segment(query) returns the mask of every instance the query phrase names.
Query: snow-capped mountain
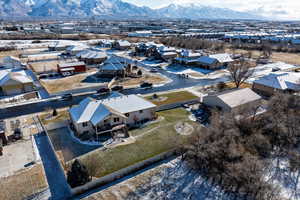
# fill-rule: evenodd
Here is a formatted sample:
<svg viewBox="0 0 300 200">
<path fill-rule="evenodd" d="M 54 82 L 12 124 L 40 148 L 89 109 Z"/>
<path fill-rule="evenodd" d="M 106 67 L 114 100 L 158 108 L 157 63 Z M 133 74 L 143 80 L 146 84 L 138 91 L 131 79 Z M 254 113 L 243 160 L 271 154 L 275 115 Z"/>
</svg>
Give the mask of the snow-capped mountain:
<svg viewBox="0 0 300 200">
<path fill-rule="evenodd" d="M 258 16 L 245 12 L 240 12 L 228 9 L 222 8 L 211 7 L 198 5 L 199 4 L 188 4 L 182 5 L 172 4 L 166 7 L 165 7 L 158 10 L 164 17 L 176 18 L 180 18 L 199 19 L 258 19 Z"/>
<path fill-rule="evenodd" d="M 92 16 L 111 17 L 139 17 L 162 18 L 184 18 L 197 19 L 201 18 L 206 19 L 215 19 L 219 18 L 226 19 L 256 19 L 260 17 L 247 13 L 234 11 L 229 9 L 216 8 L 210 7 L 205 7 L 194 4 L 180 6 L 178 5 L 172 4 L 164 8 L 158 9 L 151 9 L 147 7 L 140 7 L 133 4 L 127 3 L 120 0 L 0 0 L 0 16 L 10 16 L 14 17 L 19 16 L 28 16 L 61 17 L 88 17 Z"/>
</svg>

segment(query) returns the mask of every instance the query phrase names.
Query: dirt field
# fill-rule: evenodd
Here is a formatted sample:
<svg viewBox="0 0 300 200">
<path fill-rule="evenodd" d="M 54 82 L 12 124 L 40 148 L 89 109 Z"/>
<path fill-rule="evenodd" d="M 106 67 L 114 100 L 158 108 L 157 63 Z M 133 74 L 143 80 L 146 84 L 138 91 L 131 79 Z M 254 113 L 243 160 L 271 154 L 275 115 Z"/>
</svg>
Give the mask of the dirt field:
<svg viewBox="0 0 300 200">
<path fill-rule="evenodd" d="M 11 51 L 0 51 L 0 60 L 5 57 L 8 56 L 12 56 L 19 57 L 19 55 L 23 52 L 20 51 L 15 50 Z"/>
<path fill-rule="evenodd" d="M 96 83 L 84 82 L 85 79 L 89 76 L 96 72 L 96 71 L 97 70 L 93 69 L 91 70 L 90 70 L 86 73 L 75 75 L 68 77 L 61 78 L 48 80 L 40 80 L 41 83 L 50 94 L 53 93 L 61 92 L 70 90 L 82 88 L 93 87 L 99 86 L 105 84 L 103 83 Z"/>
<path fill-rule="evenodd" d="M 47 62 L 39 62 L 30 64 L 32 70 L 37 73 L 41 73 L 47 71 L 57 71 L 57 63 L 58 65 L 59 61 L 49 61 Z"/>
<path fill-rule="evenodd" d="M 148 82 L 154 84 L 162 84 L 167 82 L 168 80 L 164 77 L 157 74 L 147 74 L 140 78 L 129 78 L 123 81 L 117 81 L 116 83 L 117 85 L 121 85 L 125 87 L 125 88 L 136 87 L 141 86 L 139 85 L 143 82 Z"/>
<path fill-rule="evenodd" d="M 300 55 L 299 53 L 295 53 L 277 52 L 273 52 L 271 56 L 271 60 L 274 62 L 280 62 L 278 61 L 284 62 L 290 64 L 296 64 L 300 65 Z M 237 54 L 246 54 L 248 51 L 240 49 L 233 50 L 229 49 L 224 50 L 228 53 L 233 53 L 233 52 Z M 261 51 L 253 50 L 252 53 L 252 58 L 256 59 L 261 55 Z"/>
<path fill-rule="evenodd" d="M 17 173 L 15 175 L 0 179 L 0 199 L 15 200 L 20 200 L 24 199 L 29 196 L 42 191 L 48 187 L 43 168 L 41 164 L 37 164 L 32 167 L 27 169 L 21 170 Z"/>
</svg>

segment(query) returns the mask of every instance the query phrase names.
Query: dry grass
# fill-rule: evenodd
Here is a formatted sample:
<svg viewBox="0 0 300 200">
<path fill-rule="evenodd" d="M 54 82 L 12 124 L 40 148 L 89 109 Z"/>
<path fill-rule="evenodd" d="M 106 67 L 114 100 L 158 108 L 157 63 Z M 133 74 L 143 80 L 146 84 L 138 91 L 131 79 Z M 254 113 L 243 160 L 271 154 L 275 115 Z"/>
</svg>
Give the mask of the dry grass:
<svg viewBox="0 0 300 200">
<path fill-rule="evenodd" d="M 175 92 L 163 94 L 158 95 L 158 97 L 165 100 L 162 101 L 156 100 L 152 98 L 154 96 L 147 96 L 146 99 L 159 106 L 162 105 L 170 104 L 185 101 L 192 100 L 198 98 L 198 97 L 191 93 L 187 91 L 181 91 L 179 92 Z"/>
<path fill-rule="evenodd" d="M 134 143 L 129 143 L 125 145 L 114 146 L 105 150 L 101 149 L 96 150 L 77 158 L 84 164 L 86 165 L 91 175 L 95 177 L 101 177 L 109 174 L 136 163 L 150 158 L 162 153 L 170 151 L 179 145 L 186 142 L 190 136 L 183 136 L 177 133 L 174 127 L 178 122 L 187 122 L 193 125 L 195 132 L 199 127 L 198 123 L 192 122 L 187 117 L 191 114 L 182 108 L 170 110 L 157 113 L 159 118 L 160 117 L 164 119 L 161 121 L 155 122 L 144 127 L 130 131 L 130 135 L 138 136 Z M 68 167 L 73 161 L 68 161 Z"/>
<path fill-rule="evenodd" d="M 42 191 L 48 187 L 43 168 L 41 164 L 37 164 L 32 167 L 28 169 L 21 170 L 15 174 L 15 175 L 0 179 L 0 199 L 7 200 L 20 200 L 24 199 L 29 196 L 37 193 Z"/>
<path fill-rule="evenodd" d="M 300 64 L 300 54 L 298 53 L 277 52 L 273 52 L 271 56 L 271 60 L 274 62 L 283 62 L 291 64 Z M 233 49 L 226 49 L 225 52 L 230 53 L 243 54 L 247 54 L 248 51 L 247 50 L 239 49 L 231 50 Z M 252 50 L 252 58 L 255 59 L 259 58 L 262 53 L 261 51 L 256 50 Z"/>
<path fill-rule="evenodd" d="M 231 89 L 236 88 L 236 86 L 234 82 L 229 82 L 224 84 L 227 86 L 225 87 Z M 247 83 L 243 83 L 240 87 L 241 88 L 252 88 L 252 84 Z"/>
<path fill-rule="evenodd" d="M 50 124 L 51 123 L 55 123 L 64 121 L 69 119 L 69 113 L 67 109 L 62 109 L 64 110 L 57 110 L 57 116 L 53 117 L 52 118 L 53 110 L 50 110 L 46 113 L 40 115 L 40 118 L 43 124 L 46 125 Z"/>
<path fill-rule="evenodd" d="M 19 56 L 21 53 L 22 52 L 17 50 L 13 50 L 11 51 L 0 51 L 0 59 L 1 59 L 7 56 L 12 56 L 19 57 Z"/>
<path fill-rule="evenodd" d="M 57 64 L 60 62 L 56 61 L 50 61 L 48 62 L 42 62 L 34 63 L 30 64 L 31 69 L 35 72 L 38 73 L 44 72 L 47 71 L 57 71 Z"/>
<path fill-rule="evenodd" d="M 300 63 L 300 54 L 298 53 L 287 53 L 273 52 L 272 57 L 272 61 L 277 62 L 279 61 L 291 64 L 295 64 L 299 65 Z"/>
<path fill-rule="evenodd" d="M 57 79 L 49 80 L 42 80 L 40 81 L 41 83 L 44 87 L 50 94 L 53 93 L 61 92 L 75 89 L 82 88 L 97 86 L 101 86 L 100 85 L 99 83 L 84 83 L 83 80 L 85 80 L 89 75 L 90 77 L 91 73 L 96 71 L 96 69 L 91 69 L 93 70 L 90 70 L 86 73 L 79 74 L 68 77 L 61 78 Z"/>
<path fill-rule="evenodd" d="M 149 74 L 147 74 L 140 78 L 130 78 L 126 79 L 123 81 L 117 81 L 116 84 L 124 86 L 126 88 L 141 86 L 139 85 L 143 82 L 148 82 L 154 84 L 162 84 L 168 81 L 167 80 L 167 79 L 159 75 Z"/>
</svg>

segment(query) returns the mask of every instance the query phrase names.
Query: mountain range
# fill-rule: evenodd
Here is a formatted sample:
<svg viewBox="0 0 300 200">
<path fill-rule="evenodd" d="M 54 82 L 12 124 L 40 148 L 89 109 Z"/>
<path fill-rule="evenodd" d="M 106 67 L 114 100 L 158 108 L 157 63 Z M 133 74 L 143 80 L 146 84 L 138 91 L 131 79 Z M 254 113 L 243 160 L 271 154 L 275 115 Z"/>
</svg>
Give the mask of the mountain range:
<svg viewBox="0 0 300 200">
<path fill-rule="evenodd" d="M 5 17 L 60 17 L 77 17 L 81 18 L 94 16 L 97 17 L 116 17 L 129 18 L 133 17 L 148 18 L 177 18 L 200 19 L 261 19 L 261 17 L 247 12 L 240 12 L 228 9 L 204 6 L 196 4 L 178 5 L 174 4 L 158 9 L 152 9 L 148 7 L 140 7 L 130 3 L 124 2 L 121 0 L 0 0 L 0 16 Z"/>
</svg>

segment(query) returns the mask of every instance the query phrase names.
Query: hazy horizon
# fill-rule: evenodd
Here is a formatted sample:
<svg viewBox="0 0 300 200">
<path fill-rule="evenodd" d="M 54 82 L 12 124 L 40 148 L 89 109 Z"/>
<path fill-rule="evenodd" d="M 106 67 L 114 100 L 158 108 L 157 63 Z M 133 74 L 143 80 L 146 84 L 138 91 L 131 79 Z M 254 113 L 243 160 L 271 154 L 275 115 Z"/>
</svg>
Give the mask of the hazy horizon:
<svg viewBox="0 0 300 200">
<path fill-rule="evenodd" d="M 182 5 L 192 3 L 200 4 L 200 5 L 217 7 L 224 8 L 232 9 L 238 11 L 244 11 L 251 12 L 254 14 L 259 14 L 265 17 L 271 18 L 279 20 L 300 20 L 300 1 L 290 0 L 281 1 L 277 0 L 250 0 L 246 1 L 234 0 L 179 0 L 150 0 L 152 1 L 146 0 L 122 0 L 140 6 L 147 6 L 153 8 L 160 8 L 168 5 L 172 3 Z"/>
</svg>

